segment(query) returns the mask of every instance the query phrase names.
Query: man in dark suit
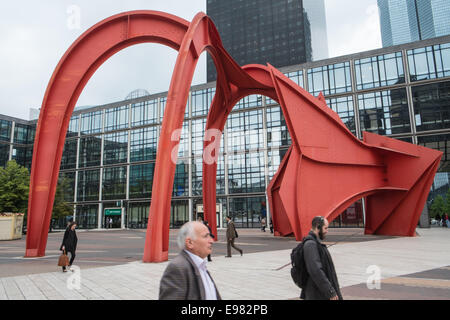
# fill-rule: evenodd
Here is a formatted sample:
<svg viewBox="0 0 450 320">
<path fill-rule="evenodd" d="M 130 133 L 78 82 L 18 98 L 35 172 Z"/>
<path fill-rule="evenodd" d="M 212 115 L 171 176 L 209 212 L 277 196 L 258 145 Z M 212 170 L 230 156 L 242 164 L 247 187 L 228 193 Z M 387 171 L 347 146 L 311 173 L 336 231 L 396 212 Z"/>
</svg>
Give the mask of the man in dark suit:
<svg viewBox="0 0 450 320">
<path fill-rule="evenodd" d="M 227 256 L 224 257 L 232 257 L 231 252 L 231 247 L 240 252 L 241 256 L 243 255 L 243 250 L 237 247 L 234 243 L 236 236 L 236 229 L 233 221 L 232 221 L 230 216 L 227 216 L 226 219 L 228 224 L 227 225 L 226 238 L 227 236 Z"/>
<path fill-rule="evenodd" d="M 213 240 L 208 229 L 203 223 L 195 221 L 184 224 L 179 231 L 177 239 L 178 245 L 182 250 L 179 255 L 171 261 L 164 272 L 163 276 L 160 283 L 159 300 L 220 300 L 221 298 L 216 286 L 211 276 L 205 267 L 207 263 L 206 258 L 211 253 L 212 249 Z"/>
</svg>

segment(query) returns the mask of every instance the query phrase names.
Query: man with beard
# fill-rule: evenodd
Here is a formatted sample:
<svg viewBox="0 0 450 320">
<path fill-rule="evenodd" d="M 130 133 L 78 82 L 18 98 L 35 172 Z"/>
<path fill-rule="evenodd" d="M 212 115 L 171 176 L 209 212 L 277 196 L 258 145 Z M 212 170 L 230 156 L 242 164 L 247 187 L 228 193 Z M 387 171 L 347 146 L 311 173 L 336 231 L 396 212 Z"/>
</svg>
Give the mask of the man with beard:
<svg viewBox="0 0 450 320">
<path fill-rule="evenodd" d="M 312 228 L 308 235 L 303 240 L 303 254 L 308 275 L 306 285 L 302 291 L 300 298 L 307 300 L 341 300 L 343 299 L 341 294 L 333 262 L 330 254 L 326 246 L 321 241 L 325 239 L 328 230 L 329 222 L 323 217 L 319 216 L 312 219 Z"/>
</svg>

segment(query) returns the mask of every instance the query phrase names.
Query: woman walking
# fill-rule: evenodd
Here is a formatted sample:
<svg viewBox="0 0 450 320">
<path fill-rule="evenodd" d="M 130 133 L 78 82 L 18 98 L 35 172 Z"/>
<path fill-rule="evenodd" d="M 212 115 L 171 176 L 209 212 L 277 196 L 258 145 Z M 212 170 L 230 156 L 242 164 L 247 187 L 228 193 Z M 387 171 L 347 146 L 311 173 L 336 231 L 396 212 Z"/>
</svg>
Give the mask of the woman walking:
<svg viewBox="0 0 450 320">
<path fill-rule="evenodd" d="M 77 236 L 75 230 L 77 223 L 75 222 L 71 222 L 69 226 L 67 228 L 64 235 L 60 250 L 66 252 L 66 254 L 71 253 L 71 258 L 69 264 L 69 270 L 75 258 L 76 254 L 75 255 L 77 244 Z M 66 267 L 62 266 L 63 272 L 67 272 Z"/>
</svg>

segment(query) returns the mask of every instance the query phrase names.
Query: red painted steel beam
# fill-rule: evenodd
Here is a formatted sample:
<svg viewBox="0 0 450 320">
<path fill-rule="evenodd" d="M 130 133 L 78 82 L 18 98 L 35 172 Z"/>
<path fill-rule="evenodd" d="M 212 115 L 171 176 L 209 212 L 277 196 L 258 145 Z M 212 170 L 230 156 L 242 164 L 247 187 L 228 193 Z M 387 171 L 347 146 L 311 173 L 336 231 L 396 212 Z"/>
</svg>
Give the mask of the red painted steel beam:
<svg viewBox="0 0 450 320">
<path fill-rule="evenodd" d="M 189 25 L 188 21 L 166 13 L 153 11 L 134 11 L 115 15 L 100 22 L 92 27 L 77 39 L 66 52 L 57 66 L 48 85 L 43 101 L 36 130 L 30 181 L 30 191 L 28 207 L 26 250 L 25 257 L 44 256 L 60 165 L 67 130 L 75 104 L 85 85 L 96 70 L 110 57 L 117 52 L 131 45 L 148 42 L 162 43 L 178 51 Z"/>
</svg>

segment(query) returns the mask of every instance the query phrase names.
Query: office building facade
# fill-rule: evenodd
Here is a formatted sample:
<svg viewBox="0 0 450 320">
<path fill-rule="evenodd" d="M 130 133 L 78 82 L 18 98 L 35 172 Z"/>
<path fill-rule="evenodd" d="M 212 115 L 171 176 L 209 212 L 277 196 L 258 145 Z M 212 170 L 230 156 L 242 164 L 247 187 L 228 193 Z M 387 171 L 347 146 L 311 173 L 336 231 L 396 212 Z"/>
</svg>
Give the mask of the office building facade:
<svg viewBox="0 0 450 320">
<path fill-rule="evenodd" d="M 366 131 L 439 150 L 444 153 L 428 201 L 448 190 L 450 174 L 450 36 L 281 68 L 284 74 L 315 96 L 323 92 L 329 107 L 336 111 L 349 130 L 358 138 Z M 166 92 L 75 111 L 70 122 L 61 163 L 60 177 L 68 178 L 68 186 L 64 191 L 65 200 L 74 206 L 75 218 L 81 228 L 106 228 L 106 219 L 113 218 L 113 227 L 146 228 L 153 189 L 153 178 L 159 135 L 167 97 Z M 232 215 L 238 227 L 259 228 L 261 215 L 267 202 L 265 190 L 278 168 L 291 142 L 290 136 L 280 106 L 266 96 L 251 95 L 241 100 L 234 108 L 228 119 L 223 133 L 217 171 L 217 202 L 218 226 L 224 226 L 225 215 Z M 215 91 L 215 82 L 191 87 L 181 135 L 172 196 L 170 227 L 176 228 L 202 214 L 202 149 L 207 113 Z M 1 165 L 13 158 L 26 167 L 31 168 L 32 144 L 36 122 L 0 116 L 0 135 Z M 331 223 L 332 226 L 364 226 L 364 209 L 361 200 L 353 204 Z"/>
<path fill-rule="evenodd" d="M 380 22 L 383 48 L 384 47 L 443 36 L 450 35 L 450 1 L 446 0 L 378 0 L 378 4 L 380 16 Z"/>
<path fill-rule="evenodd" d="M 311 59 L 312 61 L 316 61 L 325 59 L 329 58 L 328 39 L 325 5 L 324 0 L 303 0 L 303 5 L 310 25 L 311 37 L 311 50 L 312 48 Z"/>
<path fill-rule="evenodd" d="M 256 63 L 265 65 L 269 63 L 276 67 L 280 67 L 303 63 L 311 60 L 312 55 L 311 38 L 311 28 L 307 13 L 304 9 L 303 0 L 251 0 L 247 1 L 237 0 L 222 1 L 218 0 L 207 0 L 207 15 L 212 19 L 220 34 L 224 47 L 231 56 L 241 65 Z M 213 60 L 208 56 L 207 61 L 207 81 L 215 81 L 217 76 Z"/>
</svg>

